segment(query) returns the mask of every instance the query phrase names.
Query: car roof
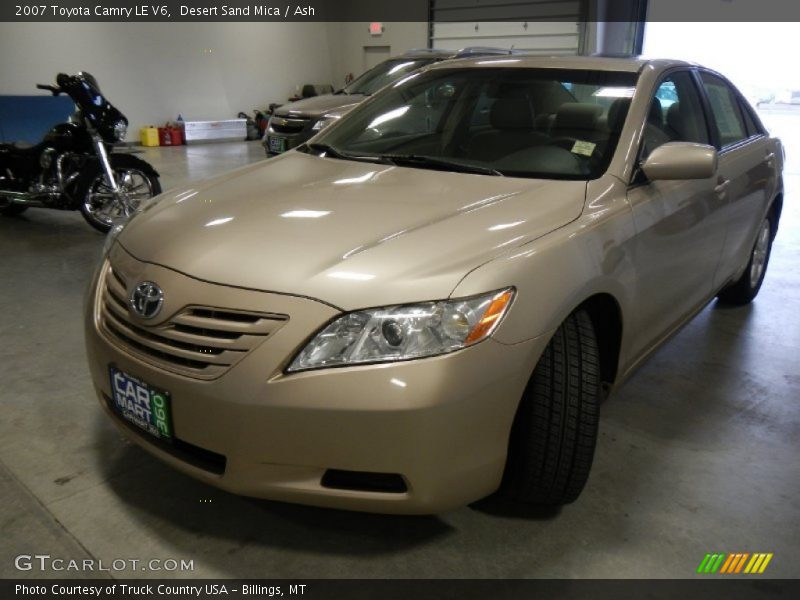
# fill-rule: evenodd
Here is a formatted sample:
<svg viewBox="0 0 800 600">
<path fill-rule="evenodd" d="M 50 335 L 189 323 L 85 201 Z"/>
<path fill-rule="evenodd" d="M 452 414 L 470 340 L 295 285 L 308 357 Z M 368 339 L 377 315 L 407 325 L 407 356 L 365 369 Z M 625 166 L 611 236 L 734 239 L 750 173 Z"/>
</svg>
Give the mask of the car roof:
<svg viewBox="0 0 800 600">
<path fill-rule="evenodd" d="M 400 55 L 392 57 L 388 60 L 393 60 L 419 58 L 434 60 L 443 60 L 455 58 L 470 57 L 501 56 L 507 56 L 515 53 L 515 51 L 508 49 L 493 47 L 475 46 L 471 46 L 455 50 L 449 50 L 433 48 L 423 48 L 410 50 Z"/>
<path fill-rule="evenodd" d="M 577 69 L 634 72 L 639 72 L 646 66 L 651 66 L 658 70 L 662 70 L 674 66 L 697 66 L 692 63 L 679 60 L 663 59 L 649 59 L 636 56 L 628 57 L 622 57 L 598 55 L 592 56 L 548 56 L 518 53 L 505 56 L 487 56 L 450 60 L 445 63 L 439 63 L 429 68 L 452 68 L 455 64 L 459 67 L 489 67 L 546 68 Z"/>
</svg>

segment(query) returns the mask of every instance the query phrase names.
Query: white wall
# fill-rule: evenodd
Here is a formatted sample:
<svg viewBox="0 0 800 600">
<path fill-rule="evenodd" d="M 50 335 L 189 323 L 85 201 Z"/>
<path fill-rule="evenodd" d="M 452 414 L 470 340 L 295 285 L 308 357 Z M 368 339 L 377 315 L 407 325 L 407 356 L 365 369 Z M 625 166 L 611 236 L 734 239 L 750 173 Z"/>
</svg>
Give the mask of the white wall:
<svg viewBox="0 0 800 600">
<path fill-rule="evenodd" d="M 428 44 L 428 22 L 384 22 L 384 33 L 378 37 L 369 35 L 369 22 L 330 22 L 328 26 L 328 34 L 331 41 L 333 77 L 332 83 L 336 87 L 343 86 L 346 75 L 351 72 L 356 77 L 363 72 L 364 56 L 364 46 L 389 46 L 392 56 L 417 48 L 426 48 Z"/>
<path fill-rule="evenodd" d="M 339 54 L 338 41 L 329 37 L 330 25 L 322 23 L 0 23 L 0 94 L 28 95 L 38 93 L 35 83 L 53 83 L 57 72 L 89 71 L 97 78 L 104 93 L 130 120 L 129 140 L 137 139 L 139 126 L 174 120 L 180 112 L 186 120 L 234 118 L 239 111 L 249 112 L 254 108 L 285 101 L 300 83 L 331 83 Z"/>
</svg>

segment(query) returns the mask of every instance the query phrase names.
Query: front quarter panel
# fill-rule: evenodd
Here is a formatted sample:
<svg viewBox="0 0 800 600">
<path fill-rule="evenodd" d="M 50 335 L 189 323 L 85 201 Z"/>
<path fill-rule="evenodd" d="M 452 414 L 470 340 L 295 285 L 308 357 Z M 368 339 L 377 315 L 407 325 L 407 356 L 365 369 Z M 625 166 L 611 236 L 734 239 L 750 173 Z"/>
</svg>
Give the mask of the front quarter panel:
<svg viewBox="0 0 800 600">
<path fill-rule="evenodd" d="M 624 185 L 615 177 L 608 175 L 588 183 L 586 206 L 581 216 L 575 221 L 537 240 L 515 249 L 469 273 L 453 292 L 453 296 L 465 296 L 513 285 L 518 290 L 513 305 L 493 336 L 496 341 L 507 344 L 516 344 L 553 331 L 578 306 L 592 295 L 603 293 L 611 295 L 619 304 L 624 321 L 631 305 L 634 271 L 628 242 L 634 237 L 634 227 Z"/>
</svg>

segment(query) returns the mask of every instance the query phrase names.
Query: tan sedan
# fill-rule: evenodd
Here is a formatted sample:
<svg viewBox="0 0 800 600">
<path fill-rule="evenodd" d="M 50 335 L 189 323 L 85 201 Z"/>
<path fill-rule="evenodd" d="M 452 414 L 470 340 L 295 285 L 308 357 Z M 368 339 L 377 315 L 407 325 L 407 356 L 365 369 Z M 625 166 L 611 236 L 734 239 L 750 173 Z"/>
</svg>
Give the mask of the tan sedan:
<svg viewBox="0 0 800 600">
<path fill-rule="evenodd" d="M 207 483 L 239 494 L 355 510 L 430 514 L 463 505 L 497 491 L 516 501 L 555 504 L 575 501 L 588 479 L 596 441 L 600 400 L 658 346 L 713 298 L 739 305 L 753 300 L 762 284 L 782 205 L 782 146 L 766 130 L 740 93 L 720 75 L 695 65 L 672 61 L 512 56 L 443 63 L 415 73 L 389 86 L 300 148 L 199 185 L 161 195 L 111 234 L 85 309 L 89 364 L 100 401 L 120 430 L 163 461 Z"/>
</svg>

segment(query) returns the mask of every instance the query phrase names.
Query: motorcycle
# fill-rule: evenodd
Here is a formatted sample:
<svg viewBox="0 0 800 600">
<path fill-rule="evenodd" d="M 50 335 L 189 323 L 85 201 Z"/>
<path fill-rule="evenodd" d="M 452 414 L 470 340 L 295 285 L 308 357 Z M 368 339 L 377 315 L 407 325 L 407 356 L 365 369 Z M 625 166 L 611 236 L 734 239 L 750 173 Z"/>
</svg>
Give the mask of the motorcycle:
<svg viewBox="0 0 800 600">
<path fill-rule="evenodd" d="M 49 91 L 55 96 L 66 92 L 75 103 L 76 111 L 67 122 L 55 125 L 36 146 L 22 148 L 12 144 L 0 144 L 0 215 L 18 215 L 32 207 L 80 211 L 87 222 L 100 232 L 107 232 L 115 223 L 130 217 L 142 201 L 161 192 L 159 175 L 151 165 L 132 154 L 113 152 L 113 144 L 120 142 L 126 137 L 128 119 L 103 96 L 94 77 L 84 71 L 76 75 L 58 74 L 55 86 L 38 84 L 37 88 Z"/>
</svg>

